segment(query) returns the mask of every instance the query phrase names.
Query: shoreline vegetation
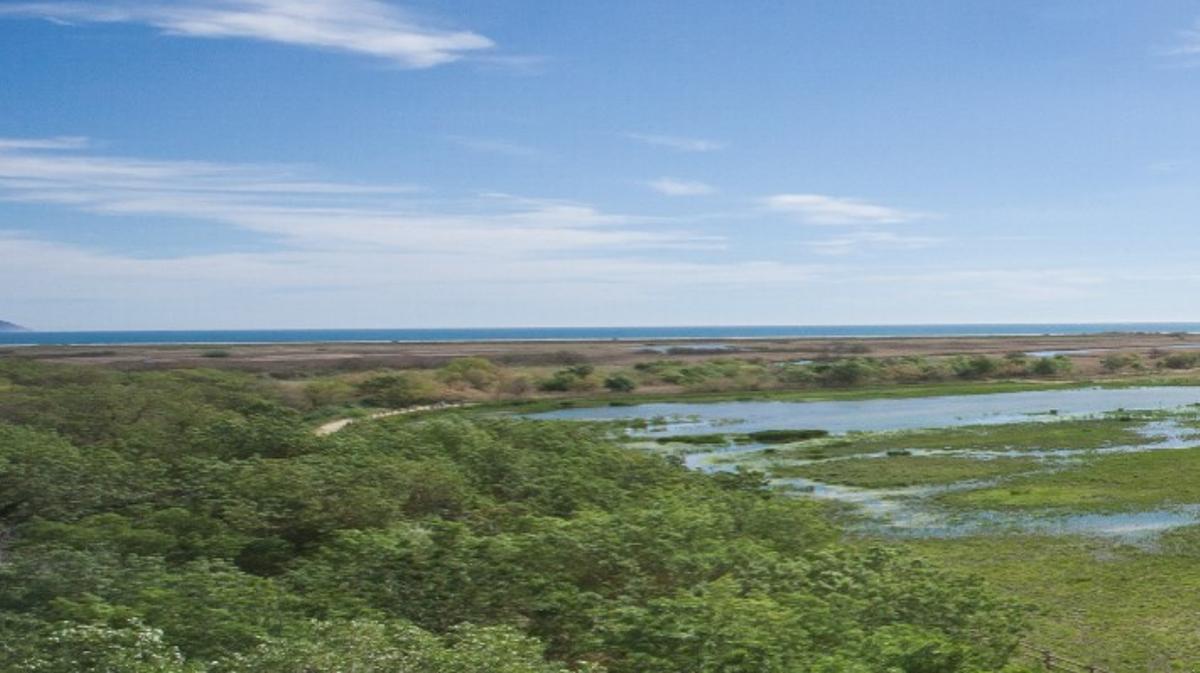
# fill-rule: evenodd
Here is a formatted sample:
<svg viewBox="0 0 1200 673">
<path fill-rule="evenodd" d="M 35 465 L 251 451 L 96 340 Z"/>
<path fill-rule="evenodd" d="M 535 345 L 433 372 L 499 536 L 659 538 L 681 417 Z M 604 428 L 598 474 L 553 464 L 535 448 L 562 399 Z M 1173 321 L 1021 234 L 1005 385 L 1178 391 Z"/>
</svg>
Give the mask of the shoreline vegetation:
<svg viewBox="0 0 1200 673">
<path fill-rule="evenodd" d="M 1076 388 L 1181 385 L 1200 383 L 1200 362 L 1156 344 L 1101 354 L 1027 356 L 1035 344 L 960 342 L 908 340 L 902 347 L 820 344 L 820 352 L 801 353 L 791 344 L 756 352 L 646 353 L 600 344 L 571 353 L 498 343 L 490 352 L 398 349 L 394 367 L 362 353 L 264 348 L 196 349 L 19 349 L 0 354 L 0 637 L 0 669 L 65 673 L 82 657 L 121 657 L 136 646 L 141 667 L 113 658 L 104 665 L 138 673 L 279 673 L 403 661 L 416 673 L 505 671 L 509 673 L 677 673 L 708 659 L 720 671 L 1015 673 L 1025 671 L 1017 645 L 1023 639 L 1114 671 L 1193 666 L 1200 653 L 1187 639 L 1196 591 L 1186 569 L 1200 557 L 1196 526 L 1173 529 L 1147 544 L 1074 535 L 980 533 L 952 539 L 906 539 L 855 528 L 845 506 L 778 490 L 771 480 L 802 478 L 858 489 L 922 488 L 995 478 L 997 484 L 929 497 L 922 506 L 964 515 L 991 509 L 1036 517 L 1048 507 L 1081 514 L 1181 504 L 1199 496 L 1180 482 L 1200 473 L 1200 452 L 1189 450 L 1103 455 L 1103 449 L 1156 440 L 1151 423 L 1198 424 L 1191 415 L 1127 413 L 1001 425 L 830 435 L 820 428 L 624 441 L 618 424 L 523 420 L 504 413 L 677 401 L 848 401 Z M 715 442 L 748 447 L 717 473 L 685 469 L 682 453 L 712 450 Z M 1139 582 L 1175 581 L 1176 592 L 1154 590 L 1138 605 L 1110 605 Z M 1047 448 L 1076 451 L 1061 467 L 1036 455 Z M 1093 344 L 1037 341 L 1040 351 Z M 1035 563 L 1057 558 L 1055 571 L 1039 576 Z M 1008 452 L 985 461 L 976 451 Z M 1075 613 L 1060 608 L 1070 594 Z"/>
</svg>

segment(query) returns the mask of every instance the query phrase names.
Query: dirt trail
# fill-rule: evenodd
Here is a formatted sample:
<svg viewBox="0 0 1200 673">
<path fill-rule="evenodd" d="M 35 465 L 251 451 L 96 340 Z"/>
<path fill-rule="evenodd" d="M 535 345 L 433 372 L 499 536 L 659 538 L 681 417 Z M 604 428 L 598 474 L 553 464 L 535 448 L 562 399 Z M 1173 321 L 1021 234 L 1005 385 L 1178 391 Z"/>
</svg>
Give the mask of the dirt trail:
<svg viewBox="0 0 1200 673">
<path fill-rule="evenodd" d="M 442 403 L 422 405 L 400 409 L 376 412 L 364 417 L 336 419 L 325 423 L 315 428 L 314 433 L 319 436 L 326 436 L 338 432 L 353 423 L 366 420 L 372 420 L 394 416 L 431 411 L 438 411 L 464 407 L 466 404 Z"/>
</svg>

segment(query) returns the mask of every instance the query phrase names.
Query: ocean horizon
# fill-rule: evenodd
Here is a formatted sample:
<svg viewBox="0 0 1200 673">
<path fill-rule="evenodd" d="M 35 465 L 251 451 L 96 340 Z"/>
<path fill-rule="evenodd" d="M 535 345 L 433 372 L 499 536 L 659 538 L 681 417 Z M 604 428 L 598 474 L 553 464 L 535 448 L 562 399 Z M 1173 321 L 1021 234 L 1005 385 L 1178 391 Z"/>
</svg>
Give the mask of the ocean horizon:
<svg viewBox="0 0 1200 673">
<path fill-rule="evenodd" d="M 1063 336 L 1111 333 L 1145 333 L 1149 334 L 1200 333 L 1200 322 L 1048 323 L 994 324 L 733 326 L 686 326 L 443 328 L 171 330 L 85 331 L 32 331 L 0 332 L 0 346 L 72 345 L 146 345 L 312 343 L 388 343 L 522 341 L 646 341 L 712 339 L 954 337 L 981 336 Z"/>
</svg>

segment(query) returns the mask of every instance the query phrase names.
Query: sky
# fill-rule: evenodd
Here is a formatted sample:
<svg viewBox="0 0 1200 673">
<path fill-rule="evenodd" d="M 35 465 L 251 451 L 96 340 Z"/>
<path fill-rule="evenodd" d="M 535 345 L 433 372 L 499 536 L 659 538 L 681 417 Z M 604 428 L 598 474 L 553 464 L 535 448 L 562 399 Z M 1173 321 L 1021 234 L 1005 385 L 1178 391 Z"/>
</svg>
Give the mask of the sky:
<svg viewBox="0 0 1200 673">
<path fill-rule="evenodd" d="M 0 318 L 43 330 L 1072 322 L 1200 321 L 1200 2 L 1099 0 L 873 1 L 551 0 L 0 0 Z"/>
</svg>

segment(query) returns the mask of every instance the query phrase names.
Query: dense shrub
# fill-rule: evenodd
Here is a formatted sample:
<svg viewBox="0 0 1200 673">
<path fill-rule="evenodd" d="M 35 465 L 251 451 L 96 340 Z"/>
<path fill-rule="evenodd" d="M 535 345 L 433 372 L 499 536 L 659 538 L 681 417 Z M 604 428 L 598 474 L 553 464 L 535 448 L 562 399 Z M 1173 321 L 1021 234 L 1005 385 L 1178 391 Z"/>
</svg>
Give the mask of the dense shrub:
<svg viewBox="0 0 1200 673">
<path fill-rule="evenodd" d="M 1061 355 L 1051 357 L 1036 358 L 1029 367 L 1029 372 L 1034 375 L 1041 376 L 1055 376 L 1068 373 L 1073 369 L 1073 364 L 1070 359 Z"/>
<path fill-rule="evenodd" d="M 1104 357 L 1101 362 L 1102 367 L 1106 372 L 1113 373 L 1120 371 L 1127 368 L 1141 368 L 1141 363 L 1140 359 L 1136 354 L 1118 353 L 1114 353 Z"/>
<path fill-rule="evenodd" d="M 401 408 L 429 401 L 435 397 L 435 393 L 429 385 L 412 374 L 404 373 L 389 373 L 374 376 L 360 383 L 357 388 L 366 402 L 376 406 L 392 408 Z"/>
<path fill-rule="evenodd" d="M 613 392 L 626 393 L 634 391 L 637 387 L 636 382 L 629 377 L 622 374 L 615 374 L 606 378 L 604 384 L 605 388 Z"/>
<path fill-rule="evenodd" d="M 611 442 L 605 428 L 563 423 L 455 418 L 390 420 L 358 424 L 329 437 L 314 438 L 249 376 L 201 374 L 168 377 L 16 368 L 2 373 L 11 384 L 0 395 L 0 530 L 5 532 L 0 579 L 0 670 L 39 673 L 284 673 L 353 670 L 368 673 L 561 673 L 564 669 L 618 673 L 800 673 L 922 671 L 969 673 L 1001 669 L 1022 632 L 1022 614 L 971 579 L 949 575 L 899 550 L 841 543 L 820 504 L 771 493 L 760 474 L 746 472 L 709 476 Z M 367 392 L 383 395 L 408 385 L 381 374 Z M 106 412 L 82 419 L 73 414 L 93 408 Z"/>
<path fill-rule="evenodd" d="M 482 391 L 491 389 L 499 379 L 499 371 L 495 364 L 484 358 L 476 357 L 456 359 L 442 367 L 436 374 L 437 380 L 452 387 L 467 387 Z"/>
</svg>

